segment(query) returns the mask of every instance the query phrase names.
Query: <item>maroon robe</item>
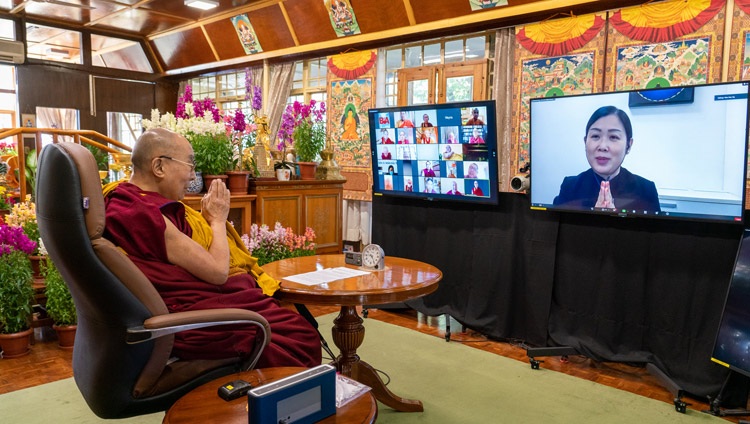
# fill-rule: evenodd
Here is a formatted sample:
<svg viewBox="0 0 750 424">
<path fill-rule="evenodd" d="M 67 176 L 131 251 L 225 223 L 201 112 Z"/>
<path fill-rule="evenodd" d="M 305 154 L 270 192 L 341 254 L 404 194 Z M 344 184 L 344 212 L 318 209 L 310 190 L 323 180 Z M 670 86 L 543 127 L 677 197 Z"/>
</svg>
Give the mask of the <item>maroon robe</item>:
<svg viewBox="0 0 750 424">
<path fill-rule="evenodd" d="M 104 236 L 125 251 L 133 262 L 155 286 L 170 312 L 175 312 L 219 308 L 239 308 L 254 311 L 260 314 L 269 322 L 271 329 L 271 342 L 265 349 L 257 365 L 258 368 L 287 366 L 315 366 L 321 364 L 321 349 L 319 336 L 314 328 L 300 315 L 281 306 L 277 300 L 263 294 L 250 273 L 231 276 L 224 285 L 215 285 L 202 281 L 181 267 L 172 264 L 168 261 L 164 234 L 166 229 L 165 217 L 186 235 L 191 236 L 192 230 L 185 218 L 185 211 L 182 203 L 167 199 L 155 192 L 147 192 L 130 183 L 122 183 L 106 197 L 106 227 Z M 216 359 L 247 355 L 251 351 L 256 329 L 239 326 L 224 326 L 179 332 L 175 336 L 173 355 L 185 359 Z"/>
</svg>

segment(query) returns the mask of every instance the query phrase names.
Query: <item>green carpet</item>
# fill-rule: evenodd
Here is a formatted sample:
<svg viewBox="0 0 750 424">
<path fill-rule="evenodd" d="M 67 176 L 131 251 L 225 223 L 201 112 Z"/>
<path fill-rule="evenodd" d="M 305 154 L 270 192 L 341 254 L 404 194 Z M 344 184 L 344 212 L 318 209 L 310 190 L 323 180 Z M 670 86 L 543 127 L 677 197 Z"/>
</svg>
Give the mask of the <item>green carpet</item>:
<svg viewBox="0 0 750 424">
<path fill-rule="evenodd" d="M 427 423 L 431 424 L 490 423 L 706 423 L 726 424 L 725 420 L 691 410 L 684 414 L 677 413 L 671 405 L 549 370 L 532 370 L 527 363 L 501 357 L 453 342 L 371 319 L 365 319 L 366 337 L 358 352 L 367 362 L 391 376 L 389 389 L 399 396 L 422 400 L 425 410 L 421 413 L 398 413 L 380 403 L 378 423 Z M 109 422 L 95 417 L 85 404 L 72 379 L 61 381 L 14 392 L 0 396 L 0 422 L 32 424 L 36 423 L 81 424 Z M 160 413 L 118 421 L 125 423 L 160 424 L 164 414 Z M 322 331 L 329 343 L 333 314 L 318 318 Z"/>
</svg>

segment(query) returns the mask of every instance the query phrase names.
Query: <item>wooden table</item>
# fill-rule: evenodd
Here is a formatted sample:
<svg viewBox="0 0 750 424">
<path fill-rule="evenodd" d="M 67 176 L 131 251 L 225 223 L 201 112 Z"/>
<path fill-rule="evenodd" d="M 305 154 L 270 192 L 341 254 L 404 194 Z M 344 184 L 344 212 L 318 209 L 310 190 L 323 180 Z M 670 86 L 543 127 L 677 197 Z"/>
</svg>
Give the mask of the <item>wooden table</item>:
<svg viewBox="0 0 750 424">
<path fill-rule="evenodd" d="M 255 387 L 288 376 L 306 369 L 293 367 L 258 369 L 228 376 L 217 379 L 198 387 L 181 398 L 168 410 L 163 420 L 163 424 L 201 424 L 205 423 L 240 424 L 248 424 L 248 401 L 246 396 L 227 402 L 218 396 L 217 391 L 220 386 L 232 380 L 241 379 L 250 383 Z M 374 423 L 377 416 L 377 403 L 372 394 L 368 392 L 356 398 L 337 410 L 336 414 L 321 421 L 319 423 L 332 424 L 336 423 L 345 424 Z"/>
<path fill-rule="evenodd" d="M 343 374 L 371 387 L 376 398 L 386 405 L 398 411 L 413 412 L 424 411 L 421 401 L 401 398 L 392 393 L 385 385 L 375 370 L 357 356 L 357 348 L 362 344 L 365 333 L 363 322 L 357 311 L 356 306 L 368 304 L 383 304 L 401 302 L 426 295 L 437 289 L 438 283 L 442 277 L 442 272 L 434 266 L 414 260 L 386 256 L 384 270 L 371 272 L 365 276 L 354 277 L 313 286 L 308 286 L 287 281 L 285 277 L 321 269 L 345 266 L 356 269 L 365 269 L 345 263 L 343 254 L 311 256 L 287 259 L 264 265 L 263 270 L 281 281 L 281 289 L 276 293 L 276 297 L 287 302 L 295 303 L 342 306 L 339 315 L 335 318 L 332 332 L 334 344 L 340 349 L 340 354 L 336 359 L 337 370 Z"/>
<path fill-rule="evenodd" d="M 234 226 L 240 235 L 249 233 L 252 224 L 253 210 L 253 205 L 256 200 L 256 196 L 248 194 L 232 194 L 230 197 L 230 213 L 228 219 L 234 223 Z M 183 198 L 182 202 L 197 211 L 201 211 L 201 202 L 203 195 L 187 195 Z"/>
</svg>

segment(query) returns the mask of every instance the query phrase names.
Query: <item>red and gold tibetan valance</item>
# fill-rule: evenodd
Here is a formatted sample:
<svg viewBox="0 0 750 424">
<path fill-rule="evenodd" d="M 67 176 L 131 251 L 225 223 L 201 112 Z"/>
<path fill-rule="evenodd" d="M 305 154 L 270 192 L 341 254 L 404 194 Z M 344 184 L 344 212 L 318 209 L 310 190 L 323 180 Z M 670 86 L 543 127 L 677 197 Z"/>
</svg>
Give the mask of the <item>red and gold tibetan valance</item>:
<svg viewBox="0 0 750 424">
<path fill-rule="evenodd" d="M 356 52 L 345 53 L 329 57 L 328 63 L 328 69 L 335 75 L 345 80 L 351 80 L 356 79 L 368 72 L 376 62 L 376 55 L 375 51 L 358 51 Z"/>
<path fill-rule="evenodd" d="M 741 10 L 747 14 L 750 14 L 750 0 L 734 0 L 736 6 L 738 6 Z"/>
<path fill-rule="evenodd" d="M 682 36 L 695 32 L 714 17 L 725 4 L 727 0 L 676 0 L 660 3 L 654 3 L 622 9 L 616 12 L 610 17 L 610 21 L 614 28 L 624 35 L 632 39 L 656 43 L 674 40 Z"/>
<path fill-rule="evenodd" d="M 527 25 L 516 32 L 516 40 L 526 49 L 536 54 L 548 56 L 559 56 L 582 47 L 594 38 L 599 33 L 605 22 L 601 16 L 596 14 L 587 14 L 589 15 L 578 16 L 562 19 L 543 21 L 539 23 Z"/>
</svg>

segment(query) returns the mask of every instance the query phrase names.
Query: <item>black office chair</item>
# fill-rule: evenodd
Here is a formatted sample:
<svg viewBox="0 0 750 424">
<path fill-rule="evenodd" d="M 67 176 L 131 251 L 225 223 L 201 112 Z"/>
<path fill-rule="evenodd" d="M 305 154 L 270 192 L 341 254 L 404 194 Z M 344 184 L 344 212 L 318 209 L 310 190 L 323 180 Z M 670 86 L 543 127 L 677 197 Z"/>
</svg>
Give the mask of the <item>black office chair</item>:
<svg viewBox="0 0 750 424">
<path fill-rule="evenodd" d="M 105 224 L 104 202 L 96 161 L 87 148 L 75 143 L 59 143 L 45 146 L 39 158 L 36 189 L 37 215 L 39 228 L 45 247 L 71 291 L 78 314 L 78 326 L 73 354 L 73 369 L 75 382 L 92 411 L 101 418 L 121 418 L 166 410 L 178 399 L 192 389 L 208 381 L 254 367 L 261 353 L 270 340 L 270 329 L 267 321 L 257 313 L 240 309 L 224 309 L 171 313 L 151 283 L 127 257 L 110 242 L 102 237 Z M 185 330 L 227 324 L 255 325 L 257 335 L 252 354 L 243 361 L 239 359 L 175 361 L 170 358 L 175 333 Z"/>
</svg>

